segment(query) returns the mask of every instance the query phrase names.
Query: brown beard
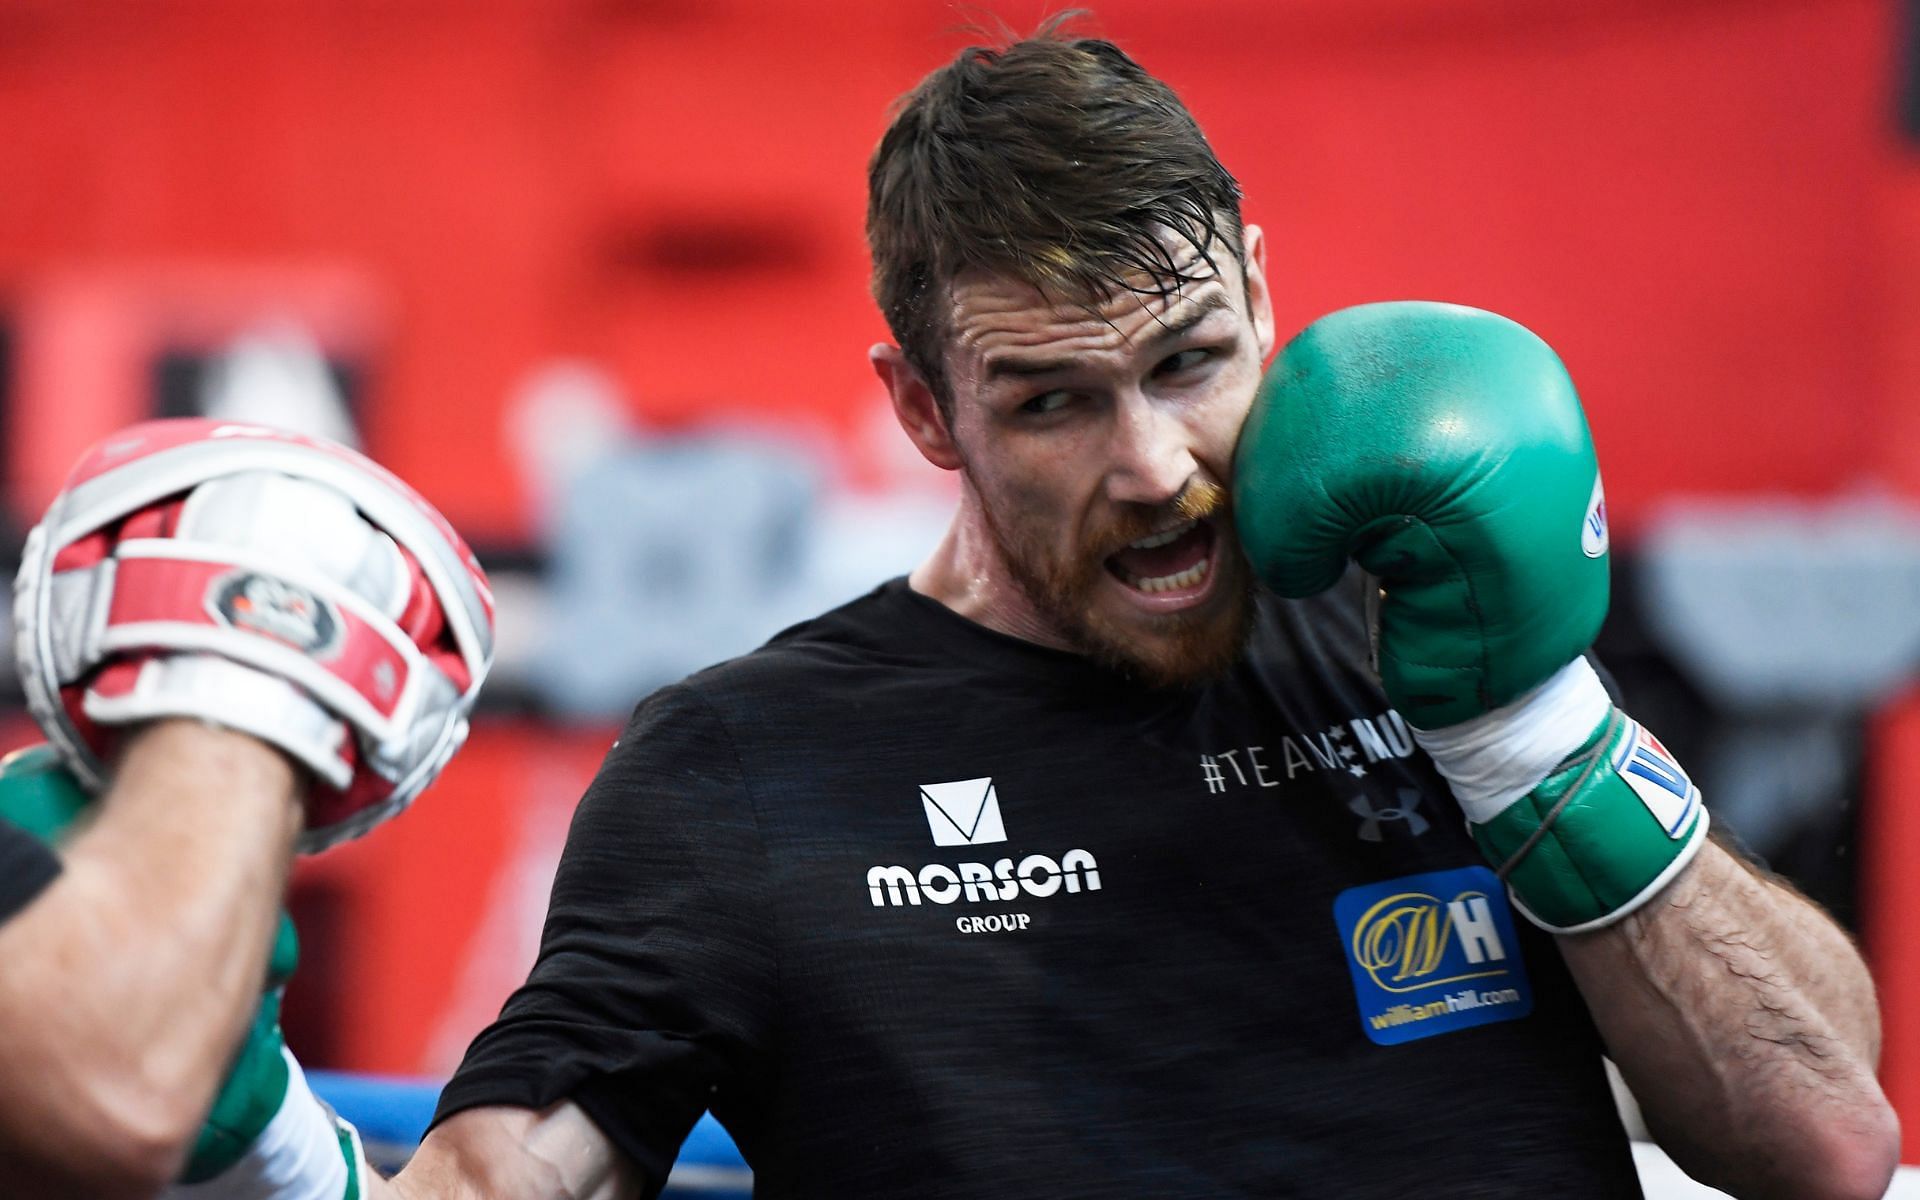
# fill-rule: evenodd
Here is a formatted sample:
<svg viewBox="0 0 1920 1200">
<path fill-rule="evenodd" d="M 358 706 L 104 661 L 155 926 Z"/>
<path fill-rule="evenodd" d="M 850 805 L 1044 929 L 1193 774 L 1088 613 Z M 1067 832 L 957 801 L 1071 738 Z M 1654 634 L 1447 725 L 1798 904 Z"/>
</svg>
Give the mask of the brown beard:
<svg viewBox="0 0 1920 1200">
<path fill-rule="evenodd" d="M 1241 655 L 1252 623 L 1252 573 L 1234 534 L 1223 488 L 1200 479 L 1165 506 L 1127 506 L 1089 539 L 1092 549 L 1068 562 L 1053 562 L 1043 541 L 1004 526 L 982 496 L 981 508 L 1009 573 L 1033 605 L 1077 651 L 1110 668 L 1156 687 L 1186 686 L 1223 674 Z M 1226 573 L 1215 584 L 1215 593 L 1201 609 L 1161 614 L 1139 614 L 1150 636 L 1142 638 L 1139 627 L 1118 627 L 1088 602 L 1110 555 L 1176 520 L 1210 520 L 1215 535 L 1211 571 Z"/>
</svg>

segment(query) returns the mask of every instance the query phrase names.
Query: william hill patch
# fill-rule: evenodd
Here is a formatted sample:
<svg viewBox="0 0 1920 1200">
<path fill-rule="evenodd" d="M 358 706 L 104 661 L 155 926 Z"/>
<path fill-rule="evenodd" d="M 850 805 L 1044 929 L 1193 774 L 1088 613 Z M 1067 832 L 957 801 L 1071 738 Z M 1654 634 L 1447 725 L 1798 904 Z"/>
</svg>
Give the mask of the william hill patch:
<svg viewBox="0 0 1920 1200">
<path fill-rule="evenodd" d="M 1376 1044 L 1393 1045 L 1474 1026 L 1522 1018 L 1533 1010 L 1533 993 L 1521 957 L 1511 909 L 1504 888 L 1492 871 L 1479 865 L 1400 878 L 1348 889 L 1335 898 L 1334 912 L 1355 990 L 1362 1030 Z"/>
</svg>

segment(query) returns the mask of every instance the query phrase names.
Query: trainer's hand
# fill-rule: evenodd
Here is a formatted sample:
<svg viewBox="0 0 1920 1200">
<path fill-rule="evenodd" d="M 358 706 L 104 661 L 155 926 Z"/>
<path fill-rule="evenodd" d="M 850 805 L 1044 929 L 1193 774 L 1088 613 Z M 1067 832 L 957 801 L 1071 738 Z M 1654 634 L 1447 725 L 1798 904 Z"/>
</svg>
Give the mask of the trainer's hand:
<svg viewBox="0 0 1920 1200">
<path fill-rule="evenodd" d="M 1597 464 L 1577 396 L 1558 357 L 1529 330 L 1494 314 L 1452 305 L 1402 301 L 1341 310 L 1314 323 L 1283 350 L 1260 390 L 1236 451 L 1235 482 L 1237 525 L 1256 573 L 1282 595 L 1310 595 L 1337 580 L 1350 558 L 1378 578 L 1383 595 L 1378 634 L 1379 667 L 1386 693 L 1452 786 L 1479 846 L 1510 884 L 1523 911 L 1546 928 L 1566 932 L 1607 925 L 1651 898 L 1698 851 L 1708 824 L 1696 790 L 1655 740 L 1617 710 L 1582 655 L 1599 629 L 1608 603 L 1607 527 Z"/>
<path fill-rule="evenodd" d="M 302 850 L 314 851 L 358 834 L 402 808 L 430 782 L 466 737 L 468 715 L 492 657 L 492 607 L 486 580 L 467 547 L 442 517 L 407 485 L 357 453 L 329 443 L 248 425 L 180 419 L 137 424 L 100 442 L 85 454 L 27 544 L 15 589 L 16 655 L 30 711 L 87 788 L 98 790 L 125 729 L 160 717 L 199 718 L 254 735 L 313 772 Z"/>
</svg>

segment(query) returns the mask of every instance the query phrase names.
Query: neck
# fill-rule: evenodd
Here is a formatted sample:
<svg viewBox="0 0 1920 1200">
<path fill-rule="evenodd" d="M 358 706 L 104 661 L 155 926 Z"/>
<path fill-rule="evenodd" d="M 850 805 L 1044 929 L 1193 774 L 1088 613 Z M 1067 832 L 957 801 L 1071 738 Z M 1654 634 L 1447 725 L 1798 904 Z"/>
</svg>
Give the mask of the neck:
<svg viewBox="0 0 1920 1200">
<path fill-rule="evenodd" d="M 974 490 L 963 484 L 960 504 L 940 544 L 907 578 L 910 588 L 937 601 L 963 617 L 1001 633 L 1055 649 L 1076 649 L 1035 605 L 1013 577 Z"/>
</svg>

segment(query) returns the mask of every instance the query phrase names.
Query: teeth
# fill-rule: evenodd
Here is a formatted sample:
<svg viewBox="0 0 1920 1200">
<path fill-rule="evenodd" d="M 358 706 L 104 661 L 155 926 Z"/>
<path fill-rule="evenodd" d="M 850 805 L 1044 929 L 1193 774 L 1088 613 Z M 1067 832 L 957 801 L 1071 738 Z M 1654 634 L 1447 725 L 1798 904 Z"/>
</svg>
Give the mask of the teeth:
<svg viewBox="0 0 1920 1200">
<path fill-rule="evenodd" d="M 1129 548 L 1142 550 L 1150 549 L 1169 544 L 1193 529 L 1198 523 L 1197 519 L 1182 522 L 1166 530 L 1151 535 L 1129 544 Z"/>
<path fill-rule="evenodd" d="M 1179 590 L 1195 586 L 1204 579 L 1208 571 L 1210 559 L 1203 559 L 1191 567 L 1177 574 L 1146 578 L 1130 578 L 1128 582 L 1134 589 L 1148 593 L 1157 593 Z"/>
</svg>

